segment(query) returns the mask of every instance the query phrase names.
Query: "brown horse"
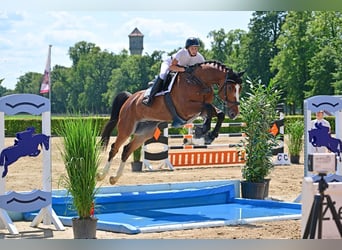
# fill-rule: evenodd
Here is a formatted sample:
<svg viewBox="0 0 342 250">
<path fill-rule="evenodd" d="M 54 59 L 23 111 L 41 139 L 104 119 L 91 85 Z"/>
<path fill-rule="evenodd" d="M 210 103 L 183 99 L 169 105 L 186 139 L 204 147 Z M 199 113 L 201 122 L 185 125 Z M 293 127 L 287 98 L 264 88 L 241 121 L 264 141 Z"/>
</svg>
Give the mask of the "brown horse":
<svg viewBox="0 0 342 250">
<path fill-rule="evenodd" d="M 237 73 L 228 68 L 224 65 L 215 61 L 208 61 L 187 68 L 186 72 L 178 73 L 175 78 L 172 88 L 169 95 L 155 97 L 152 106 L 145 106 L 142 102 L 144 95 L 144 90 L 131 94 L 127 92 L 120 93 L 113 101 L 112 110 L 110 120 L 103 129 L 102 134 L 102 142 L 105 147 L 108 145 L 110 136 L 116 125 L 118 133 L 116 140 L 111 146 L 109 154 L 108 160 L 103 170 L 98 173 L 98 179 L 102 180 L 108 172 L 111 164 L 112 160 L 122 146 L 131 135 L 133 136 L 129 143 L 125 145 L 121 157 L 121 162 L 118 170 L 116 176 L 111 176 L 109 180 L 111 184 L 115 184 L 122 174 L 126 161 L 133 151 L 140 147 L 145 141 L 152 137 L 156 128 L 160 122 L 169 122 L 173 121 L 173 126 L 180 126 L 195 119 L 200 116 L 206 118 L 201 133 L 209 138 L 210 142 L 216 138 L 226 114 L 211 104 L 214 99 L 214 84 L 218 87 L 217 94 L 224 103 L 227 115 L 233 120 L 239 113 L 239 98 L 242 82 L 241 77 L 244 72 Z M 218 117 L 216 126 L 212 132 L 209 132 L 211 125 L 211 118 L 214 116 Z"/>
</svg>

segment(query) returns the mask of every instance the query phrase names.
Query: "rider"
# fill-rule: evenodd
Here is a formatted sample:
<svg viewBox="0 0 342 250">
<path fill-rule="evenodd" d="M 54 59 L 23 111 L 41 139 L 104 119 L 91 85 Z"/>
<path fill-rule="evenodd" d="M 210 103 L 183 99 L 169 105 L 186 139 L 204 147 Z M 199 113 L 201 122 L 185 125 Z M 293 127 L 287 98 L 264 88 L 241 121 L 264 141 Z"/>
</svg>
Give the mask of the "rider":
<svg viewBox="0 0 342 250">
<path fill-rule="evenodd" d="M 181 49 L 173 55 L 162 62 L 160 70 L 160 74 L 154 82 L 149 96 L 145 96 L 142 102 L 148 106 L 152 105 L 153 98 L 157 92 L 161 90 L 165 79 L 169 71 L 180 72 L 185 72 L 185 67 L 194 65 L 195 64 L 204 62 L 205 60 L 204 58 L 198 51 L 200 44 L 199 38 L 191 37 L 186 40 L 185 47 Z"/>
</svg>

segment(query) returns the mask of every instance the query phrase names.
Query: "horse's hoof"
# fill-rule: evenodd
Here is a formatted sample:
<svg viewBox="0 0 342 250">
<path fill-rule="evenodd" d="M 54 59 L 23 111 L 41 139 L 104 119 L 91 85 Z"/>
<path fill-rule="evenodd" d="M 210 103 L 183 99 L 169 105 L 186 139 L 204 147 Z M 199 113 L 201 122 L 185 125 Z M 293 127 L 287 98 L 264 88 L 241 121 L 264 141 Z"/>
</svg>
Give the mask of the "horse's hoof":
<svg viewBox="0 0 342 250">
<path fill-rule="evenodd" d="M 96 176 L 97 177 L 97 181 L 102 181 L 104 179 L 105 175 L 102 171 L 100 172 L 98 172 Z"/>
<path fill-rule="evenodd" d="M 206 135 L 204 139 L 205 143 L 205 145 L 209 145 L 213 142 L 215 138 L 213 138 L 209 136 Z"/>
<path fill-rule="evenodd" d="M 117 182 L 117 178 L 116 178 L 113 176 L 112 175 L 109 179 L 109 183 L 112 185 L 113 185 Z"/>
</svg>

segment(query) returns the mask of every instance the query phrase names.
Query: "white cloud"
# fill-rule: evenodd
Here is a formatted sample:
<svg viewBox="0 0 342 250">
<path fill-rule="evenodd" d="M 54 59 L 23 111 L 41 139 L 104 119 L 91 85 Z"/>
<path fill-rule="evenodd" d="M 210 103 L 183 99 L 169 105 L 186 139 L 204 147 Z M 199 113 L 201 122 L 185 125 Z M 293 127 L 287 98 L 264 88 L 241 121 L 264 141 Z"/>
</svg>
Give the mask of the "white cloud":
<svg viewBox="0 0 342 250">
<path fill-rule="evenodd" d="M 7 49 L 11 48 L 12 44 L 11 40 L 8 40 L 10 39 L 4 37 L 0 37 L 0 47 L 1 51 L 3 49 Z"/>
<path fill-rule="evenodd" d="M 208 32 L 214 29 L 236 27 L 246 28 L 249 20 L 246 14 L 239 17 L 243 22 L 239 23 L 238 13 L 210 12 L 185 12 L 133 11 L 120 12 L 114 11 L 67 12 L 63 11 L 46 12 L 32 11 L 13 12 L 0 12 L 0 79 L 6 77 L 3 86 L 13 89 L 17 78 L 28 72 L 42 72 L 44 68 L 49 44 L 53 45 L 52 50 L 52 65 L 58 64 L 69 67 L 71 62 L 67 54 L 69 48 L 79 41 L 85 41 L 94 43 L 102 49 L 118 54 L 124 49 L 128 50 L 129 44 L 128 36 L 136 26 L 144 35 L 144 53 L 151 53 L 155 50 L 162 50 L 168 52 L 183 46 L 187 37 L 192 36 L 198 36 L 205 44 L 208 49 L 210 42 L 207 38 Z"/>
</svg>

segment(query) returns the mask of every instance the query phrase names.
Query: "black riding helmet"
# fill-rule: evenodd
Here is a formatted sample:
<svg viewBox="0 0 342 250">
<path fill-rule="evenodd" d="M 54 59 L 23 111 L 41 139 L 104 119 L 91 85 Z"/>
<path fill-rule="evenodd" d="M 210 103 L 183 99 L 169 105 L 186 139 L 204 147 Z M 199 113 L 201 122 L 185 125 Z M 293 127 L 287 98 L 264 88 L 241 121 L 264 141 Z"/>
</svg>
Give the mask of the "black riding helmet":
<svg viewBox="0 0 342 250">
<path fill-rule="evenodd" d="M 199 39 L 194 37 L 191 37 L 187 39 L 185 44 L 185 48 L 188 49 L 188 47 L 193 46 L 200 46 L 200 44 Z"/>
</svg>

